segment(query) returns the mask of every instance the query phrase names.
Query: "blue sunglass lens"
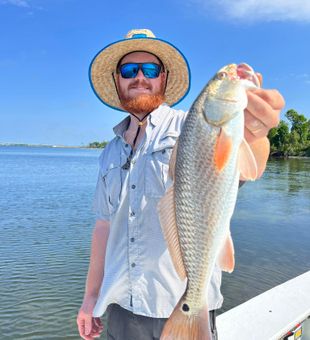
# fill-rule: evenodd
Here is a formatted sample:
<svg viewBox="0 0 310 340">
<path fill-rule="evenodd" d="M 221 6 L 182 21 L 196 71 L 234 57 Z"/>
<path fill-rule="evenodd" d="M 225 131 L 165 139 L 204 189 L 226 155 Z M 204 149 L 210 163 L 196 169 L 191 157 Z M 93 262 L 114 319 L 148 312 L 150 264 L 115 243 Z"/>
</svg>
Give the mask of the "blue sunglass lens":
<svg viewBox="0 0 310 340">
<path fill-rule="evenodd" d="M 120 66 L 120 72 L 123 78 L 135 78 L 137 75 L 139 68 L 140 67 L 136 64 L 124 64 Z"/>
<path fill-rule="evenodd" d="M 161 69 L 159 65 L 155 64 L 148 64 L 144 63 L 146 64 L 142 64 L 142 69 L 143 73 L 146 78 L 156 78 L 158 77 L 160 73 L 160 69 Z"/>
<path fill-rule="evenodd" d="M 146 78 L 156 78 L 159 76 L 161 68 L 160 65 L 159 65 L 152 63 L 144 63 L 140 64 L 136 63 L 127 63 L 129 64 L 124 64 L 120 66 L 120 72 L 122 77 L 127 79 L 131 78 L 135 78 L 137 75 L 140 68 Z"/>
</svg>

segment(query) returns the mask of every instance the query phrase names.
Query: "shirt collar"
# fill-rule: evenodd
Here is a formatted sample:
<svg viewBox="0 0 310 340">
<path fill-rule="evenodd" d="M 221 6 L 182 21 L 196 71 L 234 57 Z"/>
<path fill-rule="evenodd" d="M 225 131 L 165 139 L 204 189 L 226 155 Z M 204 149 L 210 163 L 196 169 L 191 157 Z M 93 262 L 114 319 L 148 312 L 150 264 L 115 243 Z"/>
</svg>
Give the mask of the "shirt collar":
<svg viewBox="0 0 310 340">
<path fill-rule="evenodd" d="M 127 129 L 129 125 L 130 121 L 130 116 L 128 116 L 124 119 L 118 124 L 113 128 L 113 130 L 116 136 L 122 137 L 124 133 Z"/>
<path fill-rule="evenodd" d="M 163 103 L 156 109 L 152 112 L 150 114 L 148 118 L 154 126 L 158 125 L 159 123 L 163 121 L 165 115 L 164 112 L 170 107 L 165 103 Z M 127 116 L 127 117 L 114 127 L 113 130 L 116 136 L 122 137 L 124 133 L 127 129 L 129 125 L 130 121 L 130 116 Z"/>
<path fill-rule="evenodd" d="M 165 113 L 164 112 L 170 107 L 165 103 L 162 104 L 150 114 L 150 119 L 151 123 L 155 126 L 162 122 L 165 117 Z"/>
</svg>

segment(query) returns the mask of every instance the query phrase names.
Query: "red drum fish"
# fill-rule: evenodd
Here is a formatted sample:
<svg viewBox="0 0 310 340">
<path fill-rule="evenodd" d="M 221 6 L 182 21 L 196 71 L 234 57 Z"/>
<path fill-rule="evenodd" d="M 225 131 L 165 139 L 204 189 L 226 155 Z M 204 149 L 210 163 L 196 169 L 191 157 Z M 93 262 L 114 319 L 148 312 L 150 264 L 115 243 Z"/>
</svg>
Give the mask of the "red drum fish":
<svg viewBox="0 0 310 340">
<path fill-rule="evenodd" d="M 211 340 L 207 295 L 207 290 L 216 261 L 220 261 L 222 269 L 232 272 L 234 264 L 233 253 L 225 248 L 230 247 L 227 241 L 230 236 L 230 222 L 236 202 L 240 175 L 247 180 L 255 180 L 257 176 L 257 166 L 253 153 L 244 138 L 244 110 L 247 105 L 246 88 L 259 86 L 259 80 L 251 67 L 246 64 L 231 64 L 221 68 L 208 83 L 194 102 L 190 109 L 171 157 L 169 172 L 173 183 L 159 203 L 158 208 L 161 224 L 171 257 L 177 272 L 182 279 L 187 278 L 187 289 L 166 323 L 161 336 L 160 340 Z"/>
</svg>

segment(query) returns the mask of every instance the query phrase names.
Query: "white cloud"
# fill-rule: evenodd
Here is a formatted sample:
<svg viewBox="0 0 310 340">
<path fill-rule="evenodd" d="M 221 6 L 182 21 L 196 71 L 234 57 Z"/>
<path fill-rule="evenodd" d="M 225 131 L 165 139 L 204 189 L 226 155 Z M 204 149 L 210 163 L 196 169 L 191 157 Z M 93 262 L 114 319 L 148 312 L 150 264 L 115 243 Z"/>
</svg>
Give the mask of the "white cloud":
<svg viewBox="0 0 310 340">
<path fill-rule="evenodd" d="M 271 80 L 274 81 L 282 83 L 285 82 L 296 83 L 300 84 L 305 84 L 309 85 L 310 83 L 310 73 L 290 73 L 286 74 L 284 73 L 280 75 L 279 75 L 276 77 L 272 77 Z"/>
<path fill-rule="evenodd" d="M 228 18 L 251 22 L 252 21 L 310 21 L 310 0 L 192 0 L 192 2 L 201 6 L 209 13 L 216 13 L 217 16 L 223 19 Z"/>
<path fill-rule="evenodd" d="M 25 0 L 0 0 L 0 5 L 11 5 L 19 7 L 29 8 L 30 6 L 29 1 Z"/>
</svg>

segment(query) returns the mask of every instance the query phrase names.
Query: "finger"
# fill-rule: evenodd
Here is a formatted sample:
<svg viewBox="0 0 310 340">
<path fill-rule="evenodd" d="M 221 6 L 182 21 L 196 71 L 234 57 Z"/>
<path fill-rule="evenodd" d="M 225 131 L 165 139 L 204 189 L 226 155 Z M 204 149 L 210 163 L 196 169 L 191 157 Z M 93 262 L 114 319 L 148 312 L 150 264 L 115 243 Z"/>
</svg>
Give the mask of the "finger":
<svg viewBox="0 0 310 340">
<path fill-rule="evenodd" d="M 102 326 L 101 321 L 95 320 L 93 317 L 93 322 L 91 335 L 95 337 L 95 336 L 99 336 L 103 329 L 103 324 Z"/>
<path fill-rule="evenodd" d="M 102 330 L 97 327 L 93 330 L 93 327 L 91 327 L 91 331 L 88 333 L 86 333 L 86 325 L 87 321 L 85 320 L 90 319 L 91 323 L 92 322 L 92 318 L 90 315 L 83 313 L 80 312 L 80 313 L 77 318 L 77 322 L 78 328 L 79 333 L 82 339 L 87 340 L 92 340 L 96 337 L 99 337 Z"/>
<path fill-rule="evenodd" d="M 285 102 L 283 97 L 282 96 L 278 91 L 274 89 L 269 89 L 256 88 L 252 89 L 249 89 L 248 92 L 255 94 L 262 99 L 268 103 L 272 108 L 276 110 L 280 110 L 285 106 Z"/>
<path fill-rule="evenodd" d="M 280 117 L 280 111 L 273 108 L 270 104 L 255 93 L 251 91 L 247 91 L 248 99 L 247 111 L 253 116 L 257 119 L 261 121 L 264 125 L 268 127 L 269 129 L 278 125 Z"/>
<path fill-rule="evenodd" d="M 94 318 L 93 317 L 93 321 L 96 326 L 100 328 L 100 327 L 104 327 L 103 326 L 101 319 L 98 317 Z"/>
<path fill-rule="evenodd" d="M 82 320 L 78 319 L 77 318 L 77 322 L 79 334 L 83 339 L 84 333 L 85 335 L 84 322 Z"/>
<path fill-rule="evenodd" d="M 251 144 L 259 139 L 263 138 L 260 136 L 262 135 L 254 135 L 250 130 L 245 127 L 244 130 L 244 137 L 246 141 L 250 144 Z M 265 136 L 264 134 L 263 137 Z"/>
<path fill-rule="evenodd" d="M 97 327 L 101 332 L 103 329 L 103 325 L 100 318 L 93 318 L 94 326 Z"/>
<path fill-rule="evenodd" d="M 92 330 L 92 331 L 88 337 L 92 338 L 90 339 L 95 338 L 100 337 L 100 336 L 102 332 L 103 331 L 96 330 Z"/>
<path fill-rule="evenodd" d="M 245 115 L 245 128 L 246 128 L 255 136 L 260 138 L 266 136 L 268 133 L 269 129 L 268 127 L 264 125 L 264 123 L 255 117 L 250 113 L 246 110 Z"/>
<path fill-rule="evenodd" d="M 261 73 L 257 72 L 256 71 L 256 75 L 259 81 L 260 85 L 260 87 L 262 87 L 263 81 L 263 77 Z"/>
<path fill-rule="evenodd" d="M 96 331 L 98 332 L 92 332 L 90 335 L 92 339 L 95 338 L 96 338 L 100 337 L 101 333 L 102 332 Z"/>
<path fill-rule="evenodd" d="M 90 334 L 92 330 L 92 316 L 90 315 L 85 315 L 84 319 L 85 321 L 85 335 L 90 335 Z"/>
</svg>

